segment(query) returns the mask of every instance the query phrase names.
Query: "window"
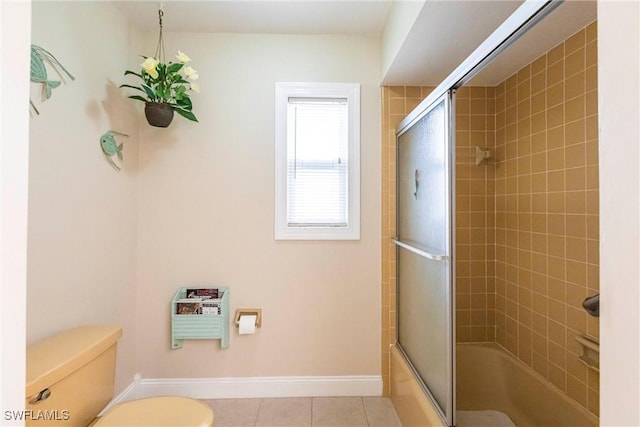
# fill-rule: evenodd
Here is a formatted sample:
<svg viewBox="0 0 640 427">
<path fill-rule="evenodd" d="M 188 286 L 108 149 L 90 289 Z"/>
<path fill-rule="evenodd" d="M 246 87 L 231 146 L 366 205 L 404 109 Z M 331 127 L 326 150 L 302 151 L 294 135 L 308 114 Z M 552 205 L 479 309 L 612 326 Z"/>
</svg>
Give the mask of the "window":
<svg viewBox="0 0 640 427">
<path fill-rule="evenodd" d="M 275 238 L 280 240 L 297 239 L 359 239 L 359 127 L 360 123 L 359 106 L 359 85 L 342 83 L 276 83 L 276 124 L 275 147 L 276 181 Z"/>
</svg>

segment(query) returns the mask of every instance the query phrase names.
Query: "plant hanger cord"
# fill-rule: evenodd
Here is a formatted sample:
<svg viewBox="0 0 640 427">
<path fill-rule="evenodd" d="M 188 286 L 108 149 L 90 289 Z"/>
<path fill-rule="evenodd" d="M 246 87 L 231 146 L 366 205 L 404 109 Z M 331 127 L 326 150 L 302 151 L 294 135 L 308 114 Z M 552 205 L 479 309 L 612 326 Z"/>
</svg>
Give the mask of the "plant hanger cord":
<svg viewBox="0 0 640 427">
<path fill-rule="evenodd" d="M 166 62 L 165 61 L 165 54 L 163 36 L 163 17 L 164 13 L 162 4 L 161 4 L 158 11 L 159 23 L 159 36 L 157 45 L 155 53 L 155 58 L 162 63 Z"/>
<path fill-rule="evenodd" d="M 174 111 L 189 120 L 197 122 L 197 118 L 192 111 L 193 105 L 188 91 L 200 92 L 196 81 L 199 77 L 198 72 L 190 66 L 184 65 L 192 60 L 184 53 L 179 50 L 176 56 L 177 62 L 166 61 L 163 28 L 163 20 L 164 14 L 163 5 L 160 3 L 158 10 L 159 34 L 154 57 L 143 55 L 144 60 L 140 65 L 140 72 L 125 70 L 125 76 L 132 75 L 138 77 L 141 81 L 139 85 L 124 84 L 119 86 L 130 88 L 141 93 L 128 96 L 131 98 L 145 103 L 145 115 L 148 121 L 152 126 L 167 127 L 171 121 Z M 158 116 L 162 116 L 162 120 L 157 120 Z"/>
</svg>

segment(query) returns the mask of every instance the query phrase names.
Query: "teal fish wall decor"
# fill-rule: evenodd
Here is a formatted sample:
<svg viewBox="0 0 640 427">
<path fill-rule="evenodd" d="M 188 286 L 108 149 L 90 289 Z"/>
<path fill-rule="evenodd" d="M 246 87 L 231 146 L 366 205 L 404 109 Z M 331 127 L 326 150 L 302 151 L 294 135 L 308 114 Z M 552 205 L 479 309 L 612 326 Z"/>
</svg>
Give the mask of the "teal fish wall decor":
<svg viewBox="0 0 640 427">
<path fill-rule="evenodd" d="M 59 73 L 64 72 L 71 80 L 75 80 L 75 78 L 50 52 L 39 46 L 32 44 L 31 47 L 30 72 L 30 81 L 37 83 L 42 83 L 44 86 L 45 99 L 49 99 L 53 89 L 61 85 L 61 81 L 55 80 L 49 80 L 48 77 L 45 62 L 47 62 L 56 69 Z M 30 106 L 37 115 L 39 113 L 32 100 L 30 100 Z"/>
<path fill-rule="evenodd" d="M 123 160 L 123 153 L 122 155 L 123 143 L 118 144 L 115 138 L 115 135 L 123 136 L 128 137 L 126 134 L 110 130 L 103 134 L 100 138 L 101 147 L 106 159 L 109 163 L 115 170 L 120 171 L 120 167 L 114 162 L 113 157 L 115 154 L 118 158 L 121 163 Z"/>
</svg>

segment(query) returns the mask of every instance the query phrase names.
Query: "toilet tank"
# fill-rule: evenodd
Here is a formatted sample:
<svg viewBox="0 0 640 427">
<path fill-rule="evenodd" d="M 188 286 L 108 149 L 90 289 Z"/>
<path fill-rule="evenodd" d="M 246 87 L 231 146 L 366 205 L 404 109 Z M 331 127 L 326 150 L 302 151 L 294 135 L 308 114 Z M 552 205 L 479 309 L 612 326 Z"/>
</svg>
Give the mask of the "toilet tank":
<svg viewBox="0 0 640 427">
<path fill-rule="evenodd" d="M 26 374 L 26 397 L 25 408 L 27 412 L 26 426 L 53 426 L 86 427 L 113 397 L 117 341 L 122 335 L 122 328 L 110 326 L 80 326 L 46 339 L 27 348 Z M 49 397 L 38 401 L 38 395 Z"/>
</svg>

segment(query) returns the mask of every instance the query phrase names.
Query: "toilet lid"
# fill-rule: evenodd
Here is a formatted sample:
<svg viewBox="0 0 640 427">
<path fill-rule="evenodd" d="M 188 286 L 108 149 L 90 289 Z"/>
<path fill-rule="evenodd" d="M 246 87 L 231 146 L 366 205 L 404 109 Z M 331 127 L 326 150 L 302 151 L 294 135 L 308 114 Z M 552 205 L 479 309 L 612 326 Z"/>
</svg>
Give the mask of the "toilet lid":
<svg viewBox="0 0 640 427">
<path fill-rule="evenodd" d="M 142 399 L 125 402 L 116 405 L 103 416 L 98 419 L 93 427 L 212 427 L 214 415 L 211 408 L 202 402 L 190 398 L 166 396 Z"/>
</svg>

